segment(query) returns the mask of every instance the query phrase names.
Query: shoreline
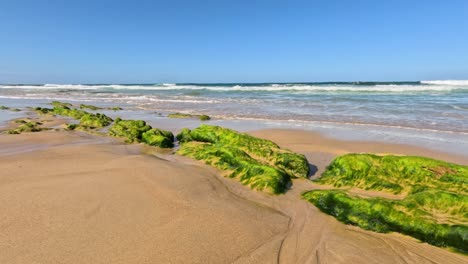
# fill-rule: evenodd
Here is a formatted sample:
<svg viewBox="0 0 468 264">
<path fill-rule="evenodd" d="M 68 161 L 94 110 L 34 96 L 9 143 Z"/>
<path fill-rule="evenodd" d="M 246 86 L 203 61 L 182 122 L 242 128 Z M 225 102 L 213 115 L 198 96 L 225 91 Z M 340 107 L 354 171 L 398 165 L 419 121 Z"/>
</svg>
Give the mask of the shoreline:
<svg viewBox="0 0 468 264">
<path fill-rule="evenodd" d="M 218 118 L 215 113 L 207 124 L 217 125 L 245 132 L 264 129 L 284 129 L 305 130 L 315 132 L 319 132 L 332 138 L 356 141 L 365 141 L 422 146 L 434 150 L 454 153 L 468 157 L 468 135 L 464 132 L 454 132 L 449 129 L 441 130 L 393 125 L 383 125 L 354 122 L 306 121 L 299 121 L 253 118 Z M 154 126 L 177 132 L 184 127 L 195 128 L 202 123 L 193 119 L 185 119 L 175 120 L 166 117 L 171 113 L 180 112 L 188 112 L 181 109 L 174 109 L 146 110 L 128 102 L 104 102 L 75 99 L 77 100 L 62 99 L 76 103 L 95 104 L 102 107 L 111 107 L 117 104 L 123 107 L 122 111 L 111 111 L 103 109 L 98 111 L 114 118 L 119 116 L 125 119 L 142 119 Z M 22 108 L 34 106 L 48 107 L 51 99 L 16 99 L 0 98 L 0 103 L 11 107 Z M 0 124 L 10 118 L 21 116 L 21 112 L 17 113 L 9 111 L 0 111 Z M 193 114 L 205 114 L 204 110 L 196 108 L 189 112 Z"/>
<path fill-rule="evenodd" d="M 466 256 L 419 242 L 413 238 L 395 233 L 383 234 L 363 230 L 357 227 L 342 224 L 332 217 L 320 212 L 315 206 L 299 198 L 303 191 L 319 188 L 316 184 L 304 179 L 293 180 L 293 186 L 283 195 L 274 196 L 254 191 L 234 180 L 222 177 L 219 171 L 197 161 L 139 144 L 125 144 L 116 139 L 92 135 L 84 132 L 45 131 L 18 135 L 0 135 L 1 152 L 0 169 L 8 173 L 0 177 L 0 188 L 5 187 L 1 207 L 8 217 L 1 223 L 9 228 L 0 240 L 1 252 L 11 252 L 0 256 L 5 262 L 50 259 L 72 262 L 87 261 L 97 263 L 104 263 L 110 260 L 115 263 L 157 261 L 218 263 L 222 262 L 251 263 L 298 263 L 327 261 L 334 263 L 348 262 L 385 263 L 405 262 L 465 263 Z M 281 146 L 306 155 L 310 163 L 317 168 L 316 178 L 335 156 L 349 152 L 369 152 L 422 155 L 468 165 L 468 158 L 406 145 L 338 140 L 308 131 L 268 129 L 247 132 L 252 135 L 272 140 Z M 96 247 L 89 251 L 85 241 L 94 243 Z M 124 215 L 131 218 L 130 222 L 119 220 Z M 73 252 L 64 255 L 65 248 L 72 248 Z M 124 252 L 117 253 L 121 247 L 130 248 Z M 79 213 L 75 215 L 68 208 L 75 208 Z M 44 240 L 45 244 L 39 248 L 37 243 Z M 24 246 L 29 247 L 29 253 L 24 253 Z M 26 151 L 31 145 L 37 148 Z M 19 230 L 29 230 L 27 235 Z M 81 218 L 91 213 L 92 217 Z M 156 250 L 159 256 L 151 254 Z M 8 191 L 12 186 L 15 192 Z"/>
</svg>

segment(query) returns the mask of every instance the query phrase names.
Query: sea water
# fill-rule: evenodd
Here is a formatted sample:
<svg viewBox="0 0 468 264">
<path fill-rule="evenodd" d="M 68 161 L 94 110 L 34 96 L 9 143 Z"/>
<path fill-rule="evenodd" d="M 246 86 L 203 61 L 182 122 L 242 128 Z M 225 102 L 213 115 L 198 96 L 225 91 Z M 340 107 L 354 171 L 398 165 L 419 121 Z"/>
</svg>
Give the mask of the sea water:
<svg viewBox="0 0 468 264">
<path fill-rule="evenodd" d="M 468 81 L 416 81 L 414 82 L 337 82 L 315 83 L 222 83 L 197 84 L 193 83 L 169 84 L 64 84 L 18 85 L 0 85 L 0 104 L 17 107 L 34 106 L 43 106 L 52 100 L 59 100 L 109 106 L 121 106 L 127 110 L 117 115 L 147 118 L 149 122 L 162 121 L 161 116 L 171 112 L 179 112 L 201 114 L 208 114 L 217 120 L 212 122 L 244 130 L 266 128 L 293 128 L 317 130 L 326 134 L 341 138 L 361 140 L 375 140 L 431 146 L 450 152 L 468 154 Z M 197 122 L 177 120 L 178 124 L 196 126 Z"/>
</svg>

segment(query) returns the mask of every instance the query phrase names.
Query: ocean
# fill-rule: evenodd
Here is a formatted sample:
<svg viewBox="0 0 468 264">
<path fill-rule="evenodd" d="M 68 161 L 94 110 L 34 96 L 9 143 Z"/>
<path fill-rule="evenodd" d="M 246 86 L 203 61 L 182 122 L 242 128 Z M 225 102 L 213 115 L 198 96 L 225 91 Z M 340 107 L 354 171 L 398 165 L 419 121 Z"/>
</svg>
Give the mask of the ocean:
<svg viewBox="0 0 468 264">
<path fill-rule="evenodd" d="M 277 124 L 278 127 L 329 128 L 333 133 L 333 128 L 353 127 L 363 130 L 395 131 L 423 137 L 430 135 L 433 140 L 444 141 L 447 137 L 468 142 L 468 80 L 446 81 L 382 82 L 261 83 L 214 83 L 138 84 L 74 84 L 0 85 L 0 104 L 8 104 L 18 107 L 29 105 L 34 106 L 54 100 L 84 102 L 102 105 L 117 105 L 132 111 L 134 117 L 139 112 L 148 114 L 156 112 L 164 114 L 172 112 L 181 112 L 201 114 L 207 114 L 222 122 L 230 120 L 244 120 L 251 123 Z"/>
</svg>

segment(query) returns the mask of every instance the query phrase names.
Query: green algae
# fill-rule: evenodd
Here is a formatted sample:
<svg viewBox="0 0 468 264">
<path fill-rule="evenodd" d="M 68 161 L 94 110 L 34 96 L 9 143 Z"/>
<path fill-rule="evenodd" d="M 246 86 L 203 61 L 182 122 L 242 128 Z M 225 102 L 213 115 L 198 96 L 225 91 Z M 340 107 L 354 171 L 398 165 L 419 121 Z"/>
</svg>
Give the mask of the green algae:
<svg viewBox="0 0 468 264">
<path fill-rule="evenodd" d="M 175 145 L 173 143 L 174 141 L 174 136 L 171 132 L 159 129 L 153 128 L 142 134 L 142 142 L 149 145 L 156 146 L 164 148 L 171 148 Z"/>
<path fill-rule="evenodd" d="M 97 129 L 105 127 L 111 124 L 113 120 L 109 117 L 104 114 L 98 113 L 90 113 L 80 109 L 71 108 L 73 104 L 54 101 L 51 104 L 53 105 L 53 109 L 47 108 L 43 108 L 39 107 L 35 108 L 35 111 L 40 114 L 53 114 L 70 117 L 79 120 L 79 127 L 83 129 Z M 87 107 L 90 105 L 83 105 Z"/>
<path fill-rule="evenodd" d="M 450 247 L 461 251 L 468 252 L 468 228 L 467 224 L 468 196 L 458 195 L 449 192 L 439 191 L 426 191 L 411 195 L 401 201 L 378 198 L 363 198 L 350 195 L 341 190 L 314 190 L 303 194 L 303 197 L 314 204 L 322 211 L 335 217 L 340 221 L 349 224 L 356 225 L 364 229 L 380 232 L 399 232 L 416 238 L 433 245 L 444 247 Z"/>
<path fill-rule="evenodd" d="M 194 114 L 176 113 L 172 113 L 167 116 L 170 118 L 197 118 L 202 121 L 207 121 L 211 119 L 211 117 L 207 115 L 201 114 L 202 115 Z"/>
<path fill-rule="evenodd" d="M 393 156 L 391 155 L 381 156 L 369 154 L 347 154 L 337 158 L 329 165 L 327 169 L 317 181 L 318 183 L 332 185 L 336 187 L 355 187 L 366 190 L 372 190 L 392 192 L 396 194 L 403 193 L 413 193 L 422 190 L 434 188 L 450 191 L 460 192 L 464 194 L 468 194 L 468 167 L 423 157 L 409 156 Z"/>
<path fill-rule="evenodd" d="M 22 120 L 24 119 L 20 120 L 16 120 L 15 123 L 20 124 L 17 128 L 9 130 L 7 133 L 10 134 L 20 134 L 24 132 L 39 132 L 43 130 L 47 130 L 45 128 L 41 128 L 40 125 L 42 125 L 42 122 L 33 121 L 27 120 Z"/>
<path fill-rule="evenodd" d="M 47 108 L 38 107 L 34 108 L 34 111 L 39 114 L 42 115 L 53 114 L 54 112 L 54 110 L 50 108 Z"/>
<path fill-rule="evenodd" d="M 97 110 L 101 110 L 105 108 L 94 106 L 95 105 L 80 104 L 79 108 L 82 109 Z"/>
<path fill-rule="evenodd" d="M 242 133 L 229 129 L 216 126 L 203 125 L 193 130 L 184 129 L 177 135 L 177 139 L 181 142 L 181 146 L 177 153 L 186 156 L 202 161 L 217 168 L 228 172 L 227 177 L 237 178 L 244 184 L 249 186 L 254 189 L 276 194 L 284 192 L 289 184 L 292 178 L 300 177 L 307 178 L 309 170 L 308 163 L 304 156 L 281 148 L 274 143 L 268 140 L 253 137 L 247 134 Z"/>
<path fill-rule="evenodd" d="M 119 110 L 123 110 L 123 108 L 119 107 L 109 107 L 108 110 L 119 111 Z"/>
<path fill-rule="evenodd" d="M 113 120 L 109 117 L 103 114 L 98 113 L 94 114 L 90 113 L 85 113 L 80 119 L 79 126 L 80 126 L 87 129 L 92 129 L 101 128 L 107 126 L 111 124 Z"/>
<path fill-rule="evenodd" d="M 20 112 L 21 110 L 22 109 L 14 108 L 13 108 L 5 106 L 1 105 L 3 106 L 0 106 L 0 110 L 9 110 L 15 112 Z"/>
<path fill-rule="evenodd" d="M 117 118 L 114 123 L 109 130 L 108 134 L 112 136 L 124 138 L 126 143 L 140 142 L 145 143 L 149 145 L 156 146 L 164 148 L 169 148 L 173 147 L 174 136 L 171 132 L 153 128 L 144 121 L 142 120 L 124 120 Z"/>
<path fill-rule="evenodd" d="M 335 217 L 340 221 L 349 224 L 356 225 L 364 229 L 380 232 L 398 232 L 409 235 L 428 243 L 443 247 L 450 247 L 463 252 L 468 252 L 468 167 L 446 162 L 422 157 L 410 156 L 381 156 L 369 154 L 348 154 L 336 158 L 328 167 L 319 179 L 315 180 L 316 183 L 330 185 L 341 188 L 348 186 L 348 189 L 332 190 L 315 190 L 303 193 L 303 197 L 315 205 L 322 211 Z M 349 188 L 357 188 L 370 191 L 381 191 L 407 195 L 402 200 L 394 200 L 382 198 L 369 198 L 358 196 L 351 194 Z"/>
</svg>

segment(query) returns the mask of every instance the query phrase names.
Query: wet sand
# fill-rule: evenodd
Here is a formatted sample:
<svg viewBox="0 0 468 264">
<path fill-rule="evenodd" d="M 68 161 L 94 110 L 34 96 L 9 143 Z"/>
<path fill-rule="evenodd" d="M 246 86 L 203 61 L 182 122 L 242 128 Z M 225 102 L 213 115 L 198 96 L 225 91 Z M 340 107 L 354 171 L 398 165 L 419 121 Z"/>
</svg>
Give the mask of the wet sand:
<svg viewBox="0 0 468 264">
<path fill-rule="evenodd" d="M 468 257 L 420 242 L 410 237 L 397 234 L 379 234 L 343 224 L 321 212 L 308 202 L 300 199 L 300 193 L 318 187 L 308 180 L 294 180 L 292 188 L 284 195 L 273 196 L 253 191 L 234 180 L 222 178 L 217 171 L 196 161 L 136 144 L 127 145 L 107 137 L 94 136 L 80 132 L 46 131 L 16 135 L 0 135 L 0 209 L 2 213 L 0 220 L 0 263 L 468 263 Z M 250 133 L 273 140 L 280 145 L 306 155 L 318 175 L 334 156 L 350 152 L 369 152 L 424 155 L 468 165 L 468 158 L 411 147 L 364 142 L 345 142 L 327 138 L 311 132 L 287 130 L 265 130 Z"/>
</svg>

